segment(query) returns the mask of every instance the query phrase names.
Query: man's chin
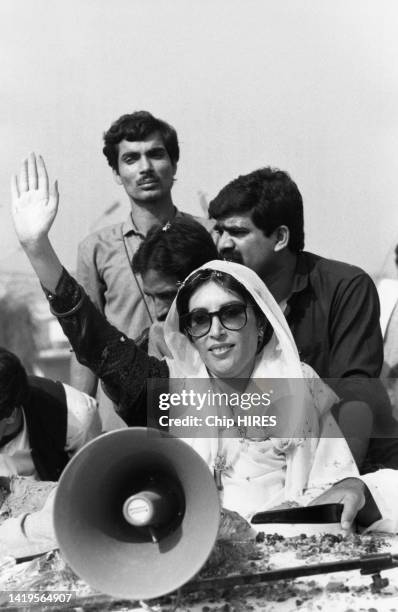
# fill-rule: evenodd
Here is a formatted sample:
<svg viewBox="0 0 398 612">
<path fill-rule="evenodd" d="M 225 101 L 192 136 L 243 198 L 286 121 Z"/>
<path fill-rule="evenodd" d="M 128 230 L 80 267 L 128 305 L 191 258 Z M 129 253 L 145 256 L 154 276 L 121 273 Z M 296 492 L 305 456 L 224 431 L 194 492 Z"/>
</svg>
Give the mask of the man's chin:
<svg viewBox="0 0 398 612">
<path fill-rule="evenodd" d="M 148 191 L 143 191 L 136 197 L 134 199 L 139 202 L 140 201 L 145 203 L 145 202 L 149 203 L 158 201 L 161 197 L 161 195 L 162 195 L 160 190 L 146 190 Z"/>
</svg>

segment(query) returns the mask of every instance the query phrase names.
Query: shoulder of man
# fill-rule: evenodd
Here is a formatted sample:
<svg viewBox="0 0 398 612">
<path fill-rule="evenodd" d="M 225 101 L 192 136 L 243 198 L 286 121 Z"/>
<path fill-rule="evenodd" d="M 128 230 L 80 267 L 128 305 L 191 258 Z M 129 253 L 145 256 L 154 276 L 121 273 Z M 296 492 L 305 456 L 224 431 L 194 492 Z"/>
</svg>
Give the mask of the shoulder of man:
<svg viewBox="0 0 398 612">
<path fill-rule="evenodd" d="M 40 429 L 44 428 L 48 432 L 61 443 L 63 443 L 66 435 L 67 419 L 67 405 L 65 389 L 61 382 L 42 377 L 32 376 L 28 376 L 29 392 L 29 396 L 23 404 L 24 411 L 26 416 L 30 433 L 39 435 Z M 45 440 L 44 431 L 43 433 L 43 440 Z"/>
<path fill-rule="evenodd" d="M 305 251 L 301 253 L 310 275 L 318 275 L 334 284 L 338 284 L 341 282 L 349 282 L 361 278 L 369 282 L 374 286 L 373 280 L 371 278 L 364 270 L 357 266 L 337 260 L 327 258 Z"/>
<path fill-rule="evenodd" d="M 99 229 L 89 234 L 79 242 L 79 249 L 86 247 L 88 248 L 97 244 L 102 241 L 109 241 L 120 238 L 120 233 L 124 223 L 120 222 Z"/>
<path fill-rule="evenodd" d="M 28 381 L 31 397 L 40 398 L 52 403 L 66 404 L 66 398 L 64 388 L 61 382 L 39 376 L 28 376 Z"/>
</svg>

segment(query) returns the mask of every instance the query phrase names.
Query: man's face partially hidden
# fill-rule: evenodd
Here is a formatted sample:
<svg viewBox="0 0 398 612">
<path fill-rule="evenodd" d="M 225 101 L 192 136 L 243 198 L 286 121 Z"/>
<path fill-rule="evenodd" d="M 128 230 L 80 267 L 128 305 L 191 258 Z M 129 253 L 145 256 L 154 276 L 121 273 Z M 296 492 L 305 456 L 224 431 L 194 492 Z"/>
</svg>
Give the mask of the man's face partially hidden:
<svg viewBox="0 0 398 612">
<path fill-rule="evenodd" d="M 132 141 L 122 140 L 118 145 L 118 172 L 114 172 L 116 182 L 124 187 L 130 199 L 138 203 L 152 203 L 169 197 L 173 183 L 176 167 L 172 162 L 166 149 L 160 134 L 155 132 L 142 141 Z"/>
<path fill-rule="evenodd" d="M 146 296 L 152 300 L 154 307 L 156 319 L 158 321 L 164 321 L 166 318 L 172 303 L 177 293 L 177 278 L 171 275 L 170 276 L 153 269 L 149 269 L 142 275 L 144 292 Z"/>
<path fill-rule="evenodd" d="M 224 259 L 245 265 L 253 270 L 263 279 L 267 274 L 272 273 L 275 269 L 276 254 L 274 248 L 277 241 L 275 232 L 268 237 L 264 235 L 263 231 L 254 224 L 251 218 L 251 212 L 242 212 L 223 217 L 217 220 L 215 230 L 218 236 L 217 247 L 220 254 Z"/>
</svg>

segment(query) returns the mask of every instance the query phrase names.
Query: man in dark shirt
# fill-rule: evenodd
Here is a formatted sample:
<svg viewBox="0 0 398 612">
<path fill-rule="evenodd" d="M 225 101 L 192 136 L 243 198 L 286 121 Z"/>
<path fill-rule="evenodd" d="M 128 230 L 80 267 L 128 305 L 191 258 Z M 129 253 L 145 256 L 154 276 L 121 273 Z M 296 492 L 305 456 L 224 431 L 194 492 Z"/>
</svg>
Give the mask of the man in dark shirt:
<svg viewBox="0 0 398 612">
<path fill-rule="evenodd" d="M 267 285 L 284 311 L 297 345 L 302 360 L 312 366 L 321 377 L 326 379 L 341 399 L 336 417 L 359 466 L 363 466 L 372 431 L 379 433 L 391 425 L 391 409 L 386 395 L 378 379 L 383 361 L 383 345 L 379 322 L 379 303 L 376 289 L 370 277 L 359 268 L 303 251 L 304 239 L 303 202 L 299 190 L 287 173 L 267 167 L 238 178 L 225 186 L 210 204 L 209 213 L 216 221 L 219 253 L 226 259 L 239 262 L 255 270 Z M 367 463 L 383 463 L 391 467 L 398 467 L 398 450 L 392 440 L 373 441 Z M 375 445 L 379 448 L 375 455 Z"/>
</svg>

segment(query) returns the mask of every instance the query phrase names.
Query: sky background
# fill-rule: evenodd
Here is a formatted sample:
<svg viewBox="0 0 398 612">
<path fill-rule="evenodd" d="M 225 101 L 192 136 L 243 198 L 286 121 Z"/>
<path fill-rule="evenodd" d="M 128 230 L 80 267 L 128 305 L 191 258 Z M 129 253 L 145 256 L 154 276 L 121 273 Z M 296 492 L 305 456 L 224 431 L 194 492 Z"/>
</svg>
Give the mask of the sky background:
<svg viewBox="0 0 398 612">
<path fill-rule="evenodd" d="M 394 276 L 393 249 L 398 240 L 398 200 L 397 141 L 398 109 L 398 1 L 389 0 L 67 0 L 0 0 L 0 216 L 0 270 L 26 271 L 30 270 L 13 234 L 9 210 L 9 179 L 31 149 L 44 155 L 51 177 L 59 179 L 61 198 L 60 213 L 52 234 L 55 245 L 67 267 L 74 267 L 78 242 L 91 230 L 127 217 L 129 206 L 123 190 L 115 184 L 102 152 L 102 134 L 120 114 L 145 109 L 175 125 L 182 149 L 173 199 L 180 209 L 200 215 L 199 191 L 211 199 L 231 178 L 268 164 L 288 171 L 303 192 L 305 211 L 306 249 L 356 264 L 372 274 Z M 122 203 L 110 216 L 103 213 L 116 201 Z"/>
</svg>

